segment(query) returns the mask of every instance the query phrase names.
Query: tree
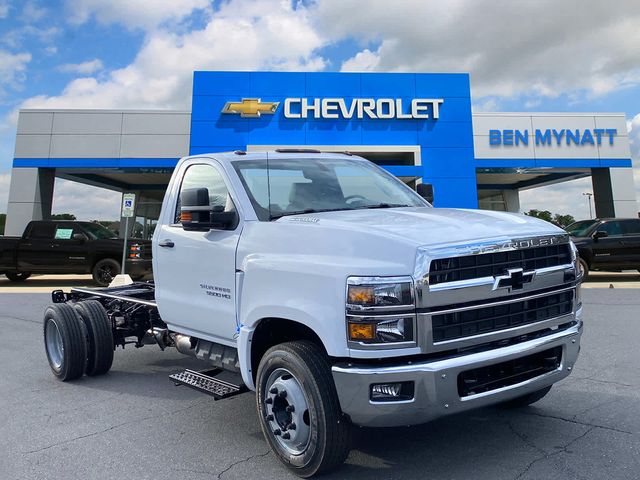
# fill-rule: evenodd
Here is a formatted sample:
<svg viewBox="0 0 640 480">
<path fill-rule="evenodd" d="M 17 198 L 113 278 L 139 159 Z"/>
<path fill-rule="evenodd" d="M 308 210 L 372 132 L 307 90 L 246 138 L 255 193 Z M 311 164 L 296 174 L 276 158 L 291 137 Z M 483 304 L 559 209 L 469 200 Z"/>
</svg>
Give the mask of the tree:
<svg viewBox="0 0 640 480">
<path fill-rule="evenodd" d="M 0 235 L 4 235 L 4 231 L 6 220 L 6 214 L 0 214 Z"/>
<path fill-rule="evenodd" d="M 525 215 L 526 215 L 538 218 L 544 220 L 548 222 L 553 223 L 553 217 L 551 212 L 549 211 L 541 211 L 536 209 L 532 209 L 525 213 Z"/>
<path fill-rule="evenodd" d="M 64 220 L 73 221 L 77 220 L 76 216 L 72 214 L 67 213 L 64 213 L 60 214 L 52 214 L 51 216 L 51 220 Z"/>
<path fill-rule="evenodd" d="M 555 214 L 553 218 L 553 223 L 563 228 L 575 222 L 575 219 L 572 215 L 568 214 L 563 215 L 559 214 Z"/>
</svg>

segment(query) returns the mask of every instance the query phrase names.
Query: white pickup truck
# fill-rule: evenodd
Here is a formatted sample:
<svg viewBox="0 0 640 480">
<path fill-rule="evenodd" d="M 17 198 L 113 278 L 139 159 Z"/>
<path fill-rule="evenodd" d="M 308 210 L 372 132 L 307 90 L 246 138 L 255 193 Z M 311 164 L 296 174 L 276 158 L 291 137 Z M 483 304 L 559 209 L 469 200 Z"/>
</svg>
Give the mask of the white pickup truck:
<svg viewBox="0 0 640 480">
<path fill-rule="evenodd" d="M 352 425 L 382 427 L 424 423 L 441 416 L 491 404 L 527 405 L 541 399 L 554 383 L 568 376 L 577 360 L 583 324 L 576 249 L 562 230 L 535 218 L 498 212 L 434 208 L 405 184 L 367 160 L 352 155 L 290 150 L 220 153 L 184 158 L 178 163 L 167 191 L 153 242 L 154 283 L 136 283 L 122 287 L 54 291 L 44 319 L 45 346 L 51 369 L 63 381 L 107 372 L 116 346 L 154 344 L 200 358 L 209 370 L 178 372 L 169 378 L 220 398 L 255 389 L 257 415 L 266 439 L 278 458 L 299 476 L 308 477 L 341 464 L 349 453 Z"/>
</svg>

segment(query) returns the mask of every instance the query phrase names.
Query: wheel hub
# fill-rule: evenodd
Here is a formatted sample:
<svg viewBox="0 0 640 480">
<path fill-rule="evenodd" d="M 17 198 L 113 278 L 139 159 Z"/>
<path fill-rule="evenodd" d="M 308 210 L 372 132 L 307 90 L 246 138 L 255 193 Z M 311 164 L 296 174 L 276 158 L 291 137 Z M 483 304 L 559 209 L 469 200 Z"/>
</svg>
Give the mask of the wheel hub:
<svg viewBox="0 0 640 480">
<path fill-rule="evenodd" d="M 266 385 L 266 393 L 264 403 L 265 417 L 270 431 L 282 448 L 292 454 L 302 454 L 309 444 L 311 430 L 309 422 L 308 403 L 303 390 L 299 383 L 291 373 L 284 369 L 278 369 L 270 375 Z"/>
</svg>

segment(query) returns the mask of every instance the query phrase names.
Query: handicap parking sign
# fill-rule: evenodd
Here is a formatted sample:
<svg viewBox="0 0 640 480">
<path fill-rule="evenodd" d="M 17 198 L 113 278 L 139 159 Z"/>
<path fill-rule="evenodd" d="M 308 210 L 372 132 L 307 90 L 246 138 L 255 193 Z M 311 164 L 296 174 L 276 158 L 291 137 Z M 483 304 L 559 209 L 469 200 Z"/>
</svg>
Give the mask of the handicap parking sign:
<svg viewBox="0 0 640 480">
<path fill-rule="evenodd" d="M 123 195 L 122 210 L 121 216 L 126 218 L 134 216 L 135 208 L 135 194 L 128 193 Z"/>
</svg>

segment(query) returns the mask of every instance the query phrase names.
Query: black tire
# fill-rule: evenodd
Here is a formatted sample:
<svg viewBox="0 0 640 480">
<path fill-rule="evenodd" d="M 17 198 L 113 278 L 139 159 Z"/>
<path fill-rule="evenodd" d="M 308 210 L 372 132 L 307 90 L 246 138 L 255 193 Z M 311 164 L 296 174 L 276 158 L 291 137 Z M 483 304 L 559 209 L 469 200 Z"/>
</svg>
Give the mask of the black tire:
<svg viewBox="0 0 640 480">
<path fill-rule="evenodd" d="M 511 408 L 519 408 L 528 406 L 540 400 L 548 394 L 552 387 L 553 386 L 549 386 L 544 388 L 526 395 L 510 400 L 501 404 L 502 407 Z"/>
<path fill-rule="evenodd" d="M 87 331 L 87 361 L 85 369 L 85 373 L 89 376 L 101 375 L 109 371 L 113 363 L 114 349 L 114 342 L 111 322 L 104 307 L 97 300 L 88 300 L 79 302 L 74 305 L 76 312 L 83 321 Z"/>
<path fill-rule="evenodd" d="M 22 282 L 28 279 L 31 275 L 31 273 L 25 272 L 7 272 L 6 275 L 9 280 L 13 282 Z"/>
<path fill-rule="evenodd" d="M 49 364 L 54 375 L 62 381 L 67 381 L 76 379 L 84 375 L 87 358 L 87 344 L 86 331 L 82 322 L 74 308 L 66 304 L 55 304 L 48 307 L 45 311 L 43 329 L 45 348 Z"/>
<path fill-rule="evenodd" d="M 95 264 L 92 270 L 93 281 L 100 286 L 105 287 L 109 285 L 115 276 L 121 272 L 121 267 L 119 262 L 113 259 L 107 258 L 99 261 Z"/>
<path fill-rule="evenodd" d="M 351 426 L 341 411 L 327 356 L 319 346 L 309 341 L 293 341 L 274 346 L 265 353 L 260 362 L 257 374 L 256 406 L 263 433 L 271 448 L 282 463 L 300 477 L 307 478 L 319 473 L 323 473 L 342 464 L 350 452 Z M 287 372 L 282 378 L 286 381 L 294 381 L 300 389 L 307 404 L 306 411 L 293 410 L 282 424 L 278 423 L 283 414 L 283 408 L 290 412 L 288 402 L 294 395 L 290 395 L 282 400 L 282 392 L 274 395 L 274 390 L 268 391 L 267 381 L 281 371 Z M 290 453 L 282 443 L 289 431 L 296 436 L 300 430 L 307 430 L 307 442 L 298 453 Z M 291 426 L 293 419 L 302 420 L 305 425 L 290 428 L 287 432 L 286 425 Z M 275 433 L 274 424 L 283 426 L 283 434 Z M 267 398 L 272 398 L 271 403 L 267 403 Z M 276 413 L 276 402 L 280 404 Z"/>
<path fill-rule="evenodd" d="M 579 258 L 579 268 L 581 269 L 582 277 L 583 281 L 587 279 L 589 275 L 589 267 L 586 261 L 581 258 Z"/>
</svg>

